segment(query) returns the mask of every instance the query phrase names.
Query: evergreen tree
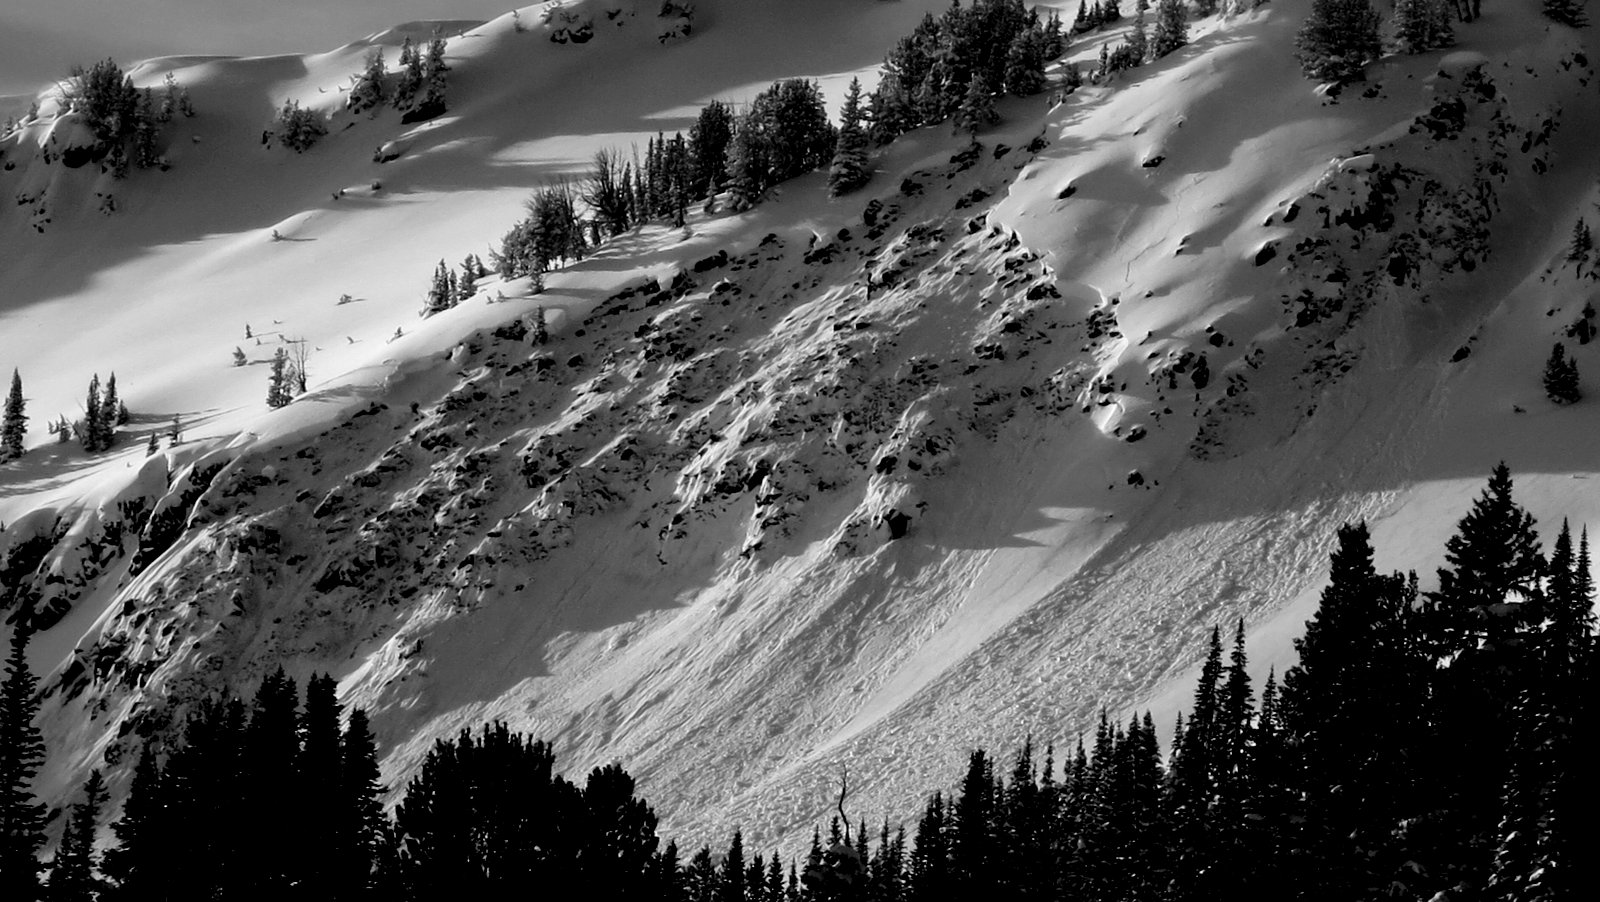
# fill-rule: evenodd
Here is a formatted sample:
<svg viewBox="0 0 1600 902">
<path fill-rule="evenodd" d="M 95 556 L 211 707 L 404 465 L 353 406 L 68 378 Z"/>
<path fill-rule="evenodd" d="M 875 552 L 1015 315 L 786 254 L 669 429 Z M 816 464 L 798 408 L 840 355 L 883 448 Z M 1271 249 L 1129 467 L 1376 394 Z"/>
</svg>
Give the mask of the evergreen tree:
<svg viewBox="0 0 1600 902">
<path fill-rule="evenodd" d="M 105 785 L 100 770 L 92 770 L 84 787 L 84 799 L 73 806 L 53 863 L 49 887 L 49 899 L 53 902 L 93 902 L 104 888 L 99 873 L 99 856 L 95 844 L 99 814 L 106 798 Z"/>
<path fill-rule="evenodd" d="M 1157 59 L 1163 57 L 1188 44 L 1187 23 L 1187 9 L 1184 0 L 1158 0 L 1156 24 L 1150 47 L 1150 57 Z"/>
<path fill-rule="evenodd" d="M 424 63 L 422 55 L 408 36 L 403 42 L 398 61 L 398 79 L 391 103 L 396 110 L 409 110 L 415 102 L 419 91 L 423 90 L 424 80 Z"/>
<path fill-rule="evenodd" d="M 381 802 L 383 787 L 379 780 L 375 743 L 365 710 L 358 708 L 352 711 L 342 739 L 339 795 L 340 805 L 337 814 L 335 846 L 338 851 L 334 859 L 338 866 L 333 897 L 342 900 L 361 899 L 372 882 L 374 869 L 378 865 L 387 825 Z"/>
<path fill-rule="evenodd" d="M 444 59 L 446 43 L 445 38 L 436 36 L 428 44 L 426 59 L 422 65 L 424 81 L 424 94 L 420 108 L 428 112 L 429 116 L 444 112 L 446 107 L 447 74 L 450 70 Z"/>
<path fill-rule="evenodd" d="M 1450 46 L 1454 43 L 1454 34 L 1450 19 L 1451 4 L 1443 0 L 1396 0 L 1393 17 L 1394 42 L 1396 49 L 1403 53 L 1416 54 Z"/>
<path fill-rule="evenodd" d="M 0 463 L 21 457 L 25 452 L 25 442 L 27 422 L 26 407 L 20 371 L 14 368 L 9 392 L 4 408 L 3 419 L 0 419 Z"/>
<path fill-rule="evenodd" d="M 1044 39 L 1042 33 L 1036 28 L 1029 28 L 1018 33 L 1012 40 L 1007 52 L 1005 63 L 1005 85 L 1008 92 L 1016 96 L 1030 96 L 1041 92 L 1045 85 L 1045 66 Z"/>
<path fill-rule="evenodd" d="M 957 116 L 956 125 L 957 132 L 965 132 L 976 142 L 978 133 L 998 120 L 991 94 L 978 75 L 974 75 L 967 87 L 966 93 Z"/>
<path fill-rule="evenodd" d="M 296 763 L 295 783 L 298 796 L 296 807 L 302 824 L 301 837 L 304 844 L 300 862 L 302 877 L 298 885 L 301 891 L 315 898 L 332 898 L 340 885 L 341 857 L 357 851 L 348 844 L 342 843 L 341 828 L 348 825 L 347 802 L 342 792 L 341 706 L 337 699 L 335 682 L 330 676 L 314 674 L 307 683 L 299 730 L 301 748 Z"/>
<path fill-rule="evenodd" d="M 160 770 L 155 751 L 147 740 L 136 763 L 129 792 L 120 819 L 111 827 L 118 841 L 105 855 L 105 872 L 116 883 L 120 898 L 137 899 L 160 898 L 169 870 L 167 858 L 169 825 Z"/>
<path fill-rule="evenodd" d="M 115 372 L 109 375 L 102 394 L 100 411 L 96 421 L 99 429 L 98 446 L 101 450 L 109 449 L 115 442 L 115 427 L 121 417 L 122 406 L 117 392 Z"/>
<path fill-rule="evenodd" d="M 1542 7 L 1544 15 L 1554 21 L 1575 28 L 1587 27 L 1586 0 L 1543 0 Z"/>
<path fill-rule="evenodd" d="M 1543 375 L 1543 384 L 1546 395 L 1554 403 L 1563 405 L 1577 402 L 1582 397 L 1578 373 L 1575 360 L 1567 356 L 1563 344 L 1558 342 L 1554 345 L 1551 355 L 1547 360 Z"/>
<path fill-rule="evenodd" d="M 1380 16 L 1368 0 L 1313 0 L 1311 11 L 1296 37 L 1296 55 L 1306 77 L 1321 81 L 1352 81 L 1361 79 L 1364 67 L 1382 53 L 1379 35 Z"/>
<path fill-rule="evenodd" d="M 103 450 L 101 440 L 104 432 L 101 421 L 102 410 L 100 381 L 97 374 L 94 374 L 89 385 L 85 402 L 85 412 L 82 429 L 80 433 L 80 441 L 86 452 L 93 453 Z"/>
<path fill-rule="evenodd" d="M 1136 0 L 1134 21 L 1129 34 L 1128 43 L 1130 57 L 1135 64 L 1142 64 L 1149 52 L 1149 41 L 1147 33 L 1146 15 L 1149 8 L 1148 0 Z"/>
<path fill-rule="evenodd" d="M 1566 261 L 1575 264 L 1575 273 L 1581 277 L 1582 266 L 1587 262 L 1594 248 L 1593 234 L 1582 217 L 1575 223 Z"/>
<path fill-rule="evenodd" d="M 727 179 L 727 158 L 734 127 L 734 116 L 730 107 L 721 101 L 713 100 L 701 109 L 695 123 L 689 132 L 690 154 L 693 164 L 693 174 L 690 185 L 693 196 L 698 199 L 719 192 Z"/>
<path fill-rule="evenodd" d="M 272 360 L 266 401 L 269 407 L 275 409 L 288 405 L 292 400 L 286 371 L 288 358 L 281 345 L 275 350 Z"/>
<path fill-rule="evenodd" d="M 34 777 L 44 760 L 44 744 L 35 720 L 38 714 L 37 680 L 29 668 L 26 655 L 31 632 L 25 611 L 13 630 L 3 680 L 0 684 L 0 898 L 30 902 L 39 898 L 40 889 L 38 852 L 44 844 L 45 807 L 35 800 L 32 785 Z"/>
<path fill-rule="evenodd" d="M 347 109 L 356 113 L 377 109 L 385 103 L 387 71 L 381 47 L 375 47 L 367 55 L 363 72 L 351 77 L 351 85 L 346 102 Z"/>
<path fill-rule="evenodd" d="M 831 196 L 838 196 L 848 193 L 864 185 L 871 176 L 867 166 L 867 135 L 862 125 L 861 90 L 859 79 L 853 78 L 846 96 L 828 181 Z"/>
</svg>

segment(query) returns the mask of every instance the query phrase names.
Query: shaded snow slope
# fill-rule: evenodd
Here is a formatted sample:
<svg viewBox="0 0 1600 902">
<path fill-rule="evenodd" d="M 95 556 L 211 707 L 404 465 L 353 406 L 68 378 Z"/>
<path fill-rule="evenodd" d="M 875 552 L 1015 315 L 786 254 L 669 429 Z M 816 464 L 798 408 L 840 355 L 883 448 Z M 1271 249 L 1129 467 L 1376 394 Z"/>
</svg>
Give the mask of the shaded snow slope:
<svg viewBox="0 0 1600 902">
<path fill-rule="evenodd" d="M 1245 616 L 1258 669 L 1287 664 L 1340 521 L 1372 519 L 1382 566 L 1428 568 L 1491 464 L 1506 458 L 1536 516 L 1593 520 L 1595 405 L 1554 408 L 1538 386 L 1541 363 L 1595 291 L 1564 259 L 1566 236 L 1595 194 L 1583 141 L 1600 123 L 1581 37 L 1510 7 L 1461 29 L 1458 53 L 1386 59 L 1336 97 L 1300 79 L 1288 51 L 1304 2 L 1196 24 L 1191 48 L 1049 106 L 1044 97 L 1007 101 L 977 148 L 932 126 L 882 152 L 865 190 L 831 201 L 818 174 L 787 183 L 749 214 L 695 214 L 685 230 L 649 226 L 550 276 L 545 294 L 492 278 L 463 306 L 425 321 L 415 317 L 431 269 L 494 243 L 541 179 L 578 172 L 594 150 L 685 127 L 708 98 L 746 99 L 778 76 L 820 77 L 832 99 L 936 2 L 699 3 L 692 20 L 659 17 L 657 3 L 577 3 L 479 24 L 449 22 L 450 111 L 422 125 L 340 113 L 341 89 L 369 49 L 432 33 L 434 24 L 404 25 L 320 56 L 152 61 L 134 70 L 140 85 L 177 73 L 201 112 L 170 127 L 172 169 L 115 183 L 41 160 L 51 116 L 7 140 L 0 190 L 28 198 L 1 216 L 0 363 L 22 367 L 34 419 L 29 456 L 0 470 L 0 559 L 7 591 L 58 618 L 34 649 L 48 680 L 51 797 L 102 756 L 126 763 L 140 735 L 161 731 L 198 690 L 249 686 L 270 666 L 335 673 L 345 702 L 371 707 L 395 787 L 437 737 L 493 717 L 554 741 L 569 769 L 622 760 L 675 830 L 700 840 L 742 824 L 750 842 L 792 840 L 826 817 L 841 764 L 851 768 L 853 815 L 904 819 L 971 746 L 1070 740 L 1107 706 L 1119 717 L 1148 706 L 1170 724 L 1208 629 Z M 114 371 L 135 418 L 120 449 L 96 459 L 45 441 L 45 419 L 73 411 L 91 371 Z M 335 113 L 330 136 L 303 156 L 261 146 L 259 133 L 286 96 Z M 265 359 L 287 337 L 313 346 L 311 391 L 280 411 L 264 410 Z M 144 437 L 177 414 L 186 442 L 145 459 Z M 548 309 L 553 342 L 531 347 L 526 324 L 536 306 Z M 1107 35 L 1088 35 L 1069 54 L 1091 62 Z M 1586 372 L 1594 352 L 1566 339 Z"/>
</svg>

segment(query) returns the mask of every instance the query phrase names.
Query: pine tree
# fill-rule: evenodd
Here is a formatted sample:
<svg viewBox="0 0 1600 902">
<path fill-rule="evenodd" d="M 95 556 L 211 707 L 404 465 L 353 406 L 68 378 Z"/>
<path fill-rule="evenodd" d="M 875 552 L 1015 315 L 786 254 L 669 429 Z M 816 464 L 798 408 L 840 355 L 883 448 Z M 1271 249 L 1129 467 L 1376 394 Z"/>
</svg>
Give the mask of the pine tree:
<svg viewBox="0 0 1600 902">
<path fill-rule="evenodd" d="M 281 346 L 276 349 L 272 360 L 266 401 L 269 407 L 275 409 L 283 407 L 290 403 L 292 399 L 289 389 L 289 383 L 286 371 L 288 357 Z"/>
<path fill-rule="evenodd" d="M 1013 38 L 1007 51 L 1004 70 L 1006 90 L 1014 96 L 1030 96 L 1041 92 L 1046 84 L 1045 69 L 1044 39 L 1038 28 L 1029 28 L 1021 31 Z"/>
<path fill-rule="evenodd" d="M 0 898 L 30 902 L 39 896 L 39 862 L 36 856 L 44 842 L 45 807 L 35 800 L 32 787 L 33 779 L 44 759 L 44 744 L 35 720 L 38 714 L 37 680 L 29 668 L 26 656 L 31 631 L 24 611 L 12 634 L 3 680 L 0 684 Z"/>
<path fill-rule="evenodd" d="M 355 113 L 378 109 L 386 101 L 385 83 L 388 75 L 381 47 L 375 47 L 367 55 L 364 70 L 359 74 L 351 77 L 351 85 L 346 102 L 346 108 Z"/>
<path fill-rule="evenodd" d="M 1586 0 L 1543 0 L 1542 10 L 1545 16 L 1554 21 L 1575 28 L 1587 27 Z"/>
<path fill-rule="evenodd" d="M 84 799 L 74 805 L 53 862 L 49 886 L 50 902 L 94 902 L 104 885 L 98 875 L 99 857 L 95 845 L 98 817 L 107 795 L 100 770 L 92 770 L 84 788 Z"/>
<path fill-rule="evenodd" d="M 241 367 L 246 365 L 248 361 L 247 356 L 240 346 L 236 346 L 233 352 L 233 366 L 237 367 Z"/>
<path fill-rule="evenodd" d="M 862 126 L 861 91 L 859 79 L 853 78 L 845 99 L 831 168 L 828 181 L 831 195 L 836 197 L 853 191 L 865 184 L 871 176 L 867 166 L 867 136 Z"/>
<path fill-rule="evenodd" d="M 352 711 L 341 742 L 339 781 L 334 860 L 337 866 L 334 898 L 345 900 L 361 898 L 373 880 L 373 872 L 379 861 L 387 824 L 381 801 L 384 788 L 379 781 L 375 744 L 366 712 L 357 707 Z"/>
<path fill-rule="evenodd" d="M 1591 231 L 1581 216 L 1575 224 L 1566 260 L 1575 264 L 1575 273 L 1581 277 L 1583 264 L 1587 263 L 1594 248 L 1594 243 Z"/>
<path fill-rule="evenodd" d="M 998 120 L 994 107 L 993 98 L 980 75 L 974 74 L 967 87 L 965 97 L 957 114 L 955 131 L 968 133 L 976 143 L 978 133 Z"/>
<path fill-rule="evenodd" d="M 25 442 L 27 422 L 26 405 L 20 371 L 14 368 L 9 392 L 4 408 L 3 419 L 0 419 L 0 463 L 21 457 L 25 452 Z"/>
<path fill-rule="evenodd" d="M 1563 405 L 1577 402 L 1582 396 L 1575 360 L 1567 356 L 1563 344 L 1558 342 L 1554 345 L 1551 355 L 1547 360 L 1543 375 L 1543 384 L 1547 397 L 1556 404 Z"/>
<path fill-rule="evenodd" d="M 692 193 L 696 199 L 720 192 L 727 178 L 727 161 L 729 145 L 733 137 L 734 118 L 731 108 L 720 101 L 713 100 L 701 109 L 695 123 L 689 132 L 690 154 L 693 162 Z"/>
<path fill-rule="evenodd" d="M 168 871 L 169 825 L 162 776 L 155 751 L 147 740 L 136 764 L 122 815 L 112 828 L 118 843 L 106 852 L 105 871 L 117 884 L 120 897 L 133 899 L 156 898 L 163 890 Z"/>
<path fill-rule="evenodd" d="M 1379 34 L 1380 16 L 1368 0 L 1313 0 L 1312 9 L 1297 35 L 1296 54 L 1306 77 L 1321 81 L 1351 81 L 1361 79 L 1365 65 L 1382 54 Z"/>
<path fill-rule="evenodd" d="M 152 456 L 159 451 L 158 434 L 153 429 L 149 435 L 149 439 L 146 448 L 147 457 Z"/>
<path fill-rule="evenodd" d="M 1156 25 L 1151 41 L 1150 54 L 1152 58 L 1159 59 L 1188 44 L 1187 25 L 1187 10 L 1184 0 L 1158 0 Z"/>
<path fill-rule="evenodd" d="M 408 110 L 414 105 L 418 92 L 423 89 L 424 79 L 424 64 L 422 55 L 408 36 L 403 42 L 398 61 L 398 81 L 391 101 L 394 108 L 403 111 Z"/>
<path fill-rule="evenodd" d="M 435 36 L 428 44 L 427 53 L 423 68 L 425 83 L 421 109 L 428 111 L 428 115 L 436 115 L 445 111 L 446 105 L 447 73 L 451 70 L 444 60 L 446 42 L 444 38 Z"/>
<path fill-rule="evenodd" d="M 84 425 L 79 437 L 83 448 L 91 454 L 102 450 L 101 439 L 103 431 L 100 420 L 102 411 L 100 382 L 98 374 L 94 374 L 88 388 L 85 403 Z"/>
<path fill-rule="evenodd" d="M 122 407 L 117 392 L 115 372 L 112 372 L 109 376 L 102 394 L 100 412 L 96 422 L 99 428 L 98 446 L 100 450 L 108 450 L 115 442 L 115 427 L 120 419 Z"/>
<path fill-rule="evenodd" d="M 1440 48 L 1451 46 L 1455 41 L 1450 18 L 1451 5 L 1443 0 L 1396 0 L 1393 17 L 1394 42 L 1396 49 L 1403 53 L 1417 54 Z"/>
<path fill-rule="evenodd" d="M 1142 64 L 1149 52 L 1149 41 L 1146 22 L 1149 5 L 1148 0 L 1136 0 L 1134 20 L 1128 38 L 1129 55 L 1136 64 Z"/>
</svg>

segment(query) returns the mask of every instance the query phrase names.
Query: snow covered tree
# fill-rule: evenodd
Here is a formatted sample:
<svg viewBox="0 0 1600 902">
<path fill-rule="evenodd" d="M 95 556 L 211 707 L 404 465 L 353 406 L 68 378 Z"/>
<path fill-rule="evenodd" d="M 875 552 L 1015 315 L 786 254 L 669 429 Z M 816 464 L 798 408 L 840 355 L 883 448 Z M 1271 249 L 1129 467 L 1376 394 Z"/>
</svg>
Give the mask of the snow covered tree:
<svg viewBox="0 0 1600 902">
<path fill-rule="evenodd" d="M 288 405 L 292 399 L 290 392 L 287 370 L 288 358 L 282 346 L 276 348 L 272 360 L 266 402 L 270 408 L 276 409 Z"/>
<path fill-rule="evenodd" d="M 373 48 L 367 56 L 364 69 L 361 73 L 351 76 L 351 86 L 347 96 L 346 106 L 351 112 L 358 113 L 377 108 L 383 105 L 386 99 L 386 88 L 387 70 L 381 48 Z"/>
<path fill-rule="evenodd" d="M 463 265 L 458 282 L 456 292 L 456 300 L 457 304 L 473 296 L 477 290 L 476 283 L 478 276 L 475 268 L 471 266 L 470 257 Z"/>
<path fill-rule="evenodd" d="M 422 64 L 424 82 L 422 100 L 417 109 L 418 119 L 430 118 L 444 112 L 446 107 L 447 73 L 451 70 L 444 60 L 446 44 L 444 37 L 436 37 L 429 41 L 426 58 Z"/>
<path fill-rule="evenodd" d="M 1396 0 L 1393 17 L 1394 43 L 1396 49 L 1403 53 L 1416 54 L 1453 45 L 1455 40 L 1451 20 L 1453 4 L 1445 0 Z"/>
<path fill-rule="evenodd" d="M 327 129 L 321 114 L 311 108 L 302 108 L 297 100 L 288 99 L 279 110 L 275 125 L 275 134 L 278 142 L 300 154 L 315 145 L 319 139 L 327 134 Z"/>
<path fill-rule="evenodd" d="M 1134 20 L 1127 41 L 1130 57 L 1136 61 L 1136 65 L 1142 63 L 1149 53 L 1149 41 L 1147 29 L 1147 14 L 1149 7 L 1148 0 L 1136 0 Z"/>
<path fill-rule="evenodd" d="M 1547 360 L 1543 375 L 1543 385 L 1546 393 L 1550 400 L 1561 405 L 1574 403 L 1582 398 L 1578 373 L 1575 361 L 1566 355 L 1564 345 L 1558 342 L 1554 345 L 1551 355 Z"/>
<path fill-rule="evenodd" d="M 1153 36 L 1151 40 L 1150 57 L 1157 59 L 1163 57 L 1188 44 L 1187 25 L 1187 9 L 1184 0 L 1157 0 L 1157 19 Z"/>
<path fill-rule="evenodd" d="M 407 36 L 403 41 L 398 62 L 398 78 L 394 93 L 391 98 L 391 103 L 394 108 L 402 111 L 409 110 L 416 100 L 418 93 L 424 86 L 424 61 L 420 51 Z"/>
<path fill-rule="evenodd" d="M 1360 79 L 1365 65 L 1380 56 L 1382 48 L 1379 34 L 1380 16 L 1368 0 L 1313 0 L 1312 8 L 1296 37 L 1296 55 L 1306 77 L 1321 81 L 1350 81 Z"/>
<path fill-rule="evenodd" d="M 240 367 L 247 365 L 247 356 L 240 346 L 236 346 L 233 352 L 233 366 Z"/>
<path fill-rule="evenodd" d="M 9 392 L 5 404 L 3 418 L 0 422 L 0 462 L 21 457 L 25 452 L 25 441 L 27 420 L 23 388 L 19 370 L 14 369 Z"/>
<path fill-rule="evenodd" d="M 980 131 L 998 121 L 992 97 L 980 74 L 975 73 L 968 85 L 966 93 L 956 118 L 956 130 L 970 135 L 975 142 Z"/>
<path fill-rule="evenodd" d="M 871 176 L 867 166 L 867 136 L 862 124 L 861 91 L 859 80 L 853 78 L 847 93 L 841 115 L 841 121 L 828 181 L 830 194 L 836 197 L 850 192 L 864 185 Z"/>
<path fill-rule="evenodd" d="M 1554 21 L 1575 28 L 1587 27 L 1586 0 L 1543 0 L 1542 10 L 1545 16 Z"/>
<path fill-rule="evenodd" d="M 1005 63 L 1005 85 L 1008 92 L 1016 96 L 1030 96 L 1041 92 L 1045 85 L 1045 66 L 1044 39 L 1042 34 L 1037 28 L 1028 28 L 1018 33 L 1008 48 Z"/>
<path fill-rule="evenodd" d="M 34 722 L 38 714 L 37 679 L 29 669 L 26 656 L 31 630 L 26 613 L 16 621 L 0 689 L 0 899 L 33 901 L 39 897 L 39 863 L 35 855 L 44 843 L 45 809 L 35 799 L 32 784 L 45 753 L 41 734 Z"/>
</svg>

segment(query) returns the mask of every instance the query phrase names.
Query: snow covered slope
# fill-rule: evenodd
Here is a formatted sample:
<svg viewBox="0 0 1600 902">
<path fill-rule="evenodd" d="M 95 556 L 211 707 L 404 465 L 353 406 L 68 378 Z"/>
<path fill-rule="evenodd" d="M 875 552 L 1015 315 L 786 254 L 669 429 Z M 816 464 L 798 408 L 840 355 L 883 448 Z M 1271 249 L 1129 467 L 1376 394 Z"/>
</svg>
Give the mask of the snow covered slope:
<svg viewBox="0 0 1600 902">
<path fill-rule="evenodd" d="M 1596 405 L 1554 408 L 1538 385 L 1543 360 L 1595 291 L 1563 261 L 1570 227 L 1595 198 L 1586 141 L 1600 112 L 1582 36 L 1544 23 L 1529 0 L 1493 7 L 1450 54 L 1388 58 L 1336 97 L 1300 79 L 1289 50 L 1306 2 L 1195 23 L 1190 48 L 1063 100 L 1010 99 L 978 148 L 935 126 L 884 150 L 866 189 L 833 201 L 818 174 L 791 181 L 749 214 L 694 215 L 685 230 L 648 226 L 549 278 L 545 294 L 492 278 L 463 306 L 424 321 L 415 315 L 435 263 L 486 251 L 543 179 L 580 173 L 592 151 L 687 127 L 707 99 L 746 99 L 777 77 L 818 77 L 832 100 L 938 1 L 699 2 L 691 19 L 639 0 L 532 7 L 485 24 L 449 22 L 450 112 L 420 126 L 342 113 L 342 89 L 369 49 L 433 34 L 435 23 L 402 26 L 317 57 L 155 60 L 134 70 L 141 86 L 175 72 L 201 111 L 171 131 L 172 169 L 114 183 L 43 160 L 52 113 L 6 140 L 0 191 L 26 198 L 0 215 L 0 364 L 22 369 L 33 418 L 29 455 L 0 469 L 0 559 L 6 583 L 56 620 L 34 646 L 46 682 L 53 799 L 102 757 L 125 764 L 140 735 L 163 729 L 200 690 L 249 687 L 269 667 L 335 673 L 345 702 L 371 707 L 395 784 L 439 736 L 492 717 L 553 740 L 569 769 L 622 760 L 676 831 L 700 839 L 742 824 L 749 842 L 791 839 L 827 816 L 841 764 L 851 768 L 854 814 L 902 819 L 969 746 L 1071 740 L 1099 711 L 1153 707 L 1166 723 L 1187 692 L 1187 669 L 1212 625 L 1246 617 L 1259 670 L 1288 662 L 1340 521 L 1371 518 L 1382 566 L 1427 568 L 1492 463 L 1504 457 L 1538 517 L 1594 521 Z M 113 371 L 134 416 L 119 450 L 92 458 L 45 435 L 45 420 L 73 412 L 91 372 Z M 333 134 L 303 156 L 261 146 L 260 133 L 286 97 L 331 113 Z M 288 408 L 266 411 L 264 363 L 283 338 L 309 342 L 312 389 Z M 178 415 L 186 441 L 146 459 L 143 439 Z M 530 347 L 524 329 L 536 305 L 549 309 L 553 342 Z M 1091 62 L 1111 33 L 1075 41 L 1069 57 Z M 1592 348 L 1567 341 L 1585 371 L 1596 369 Z"/>
</svg>

